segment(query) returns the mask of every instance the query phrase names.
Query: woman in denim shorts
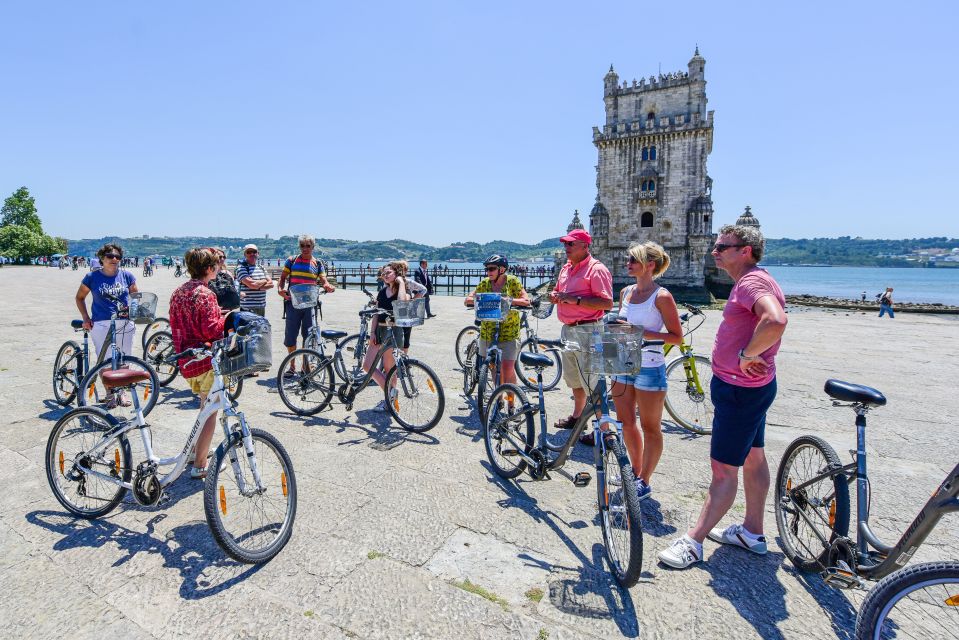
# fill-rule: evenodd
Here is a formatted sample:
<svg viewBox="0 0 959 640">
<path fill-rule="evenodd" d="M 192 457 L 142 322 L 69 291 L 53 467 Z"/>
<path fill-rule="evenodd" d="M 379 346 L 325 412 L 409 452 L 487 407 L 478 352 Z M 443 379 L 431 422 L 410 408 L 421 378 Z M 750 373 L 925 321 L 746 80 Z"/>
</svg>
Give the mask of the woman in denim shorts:
<svg viewBox="0 0 959 640">
<path fill-rule="evenodd" d="M 622 423 L 625 442 L 635 476 L 637 494 L 642 501 L 651 494 L 649 481 L 662 454 L 663 444 L 661 421 L 667 389 L 663 346 L 652 346 L 643 350 L 642 367 L 639 373 L 633 376 L 613 376 L 612 394 L 618 418 Z M 679 344 L 682 339 L 682 329 L 675 301 L 669 292 L 655 283 L 655 279 L 665 272 L 670 262 L 669 256 L 660 245 L 650 242 L 631 245 L 626 256 L 628 273 L 636 279 L 636 284 L 625 287 L 621 292 L 620 321 L 644 328 L 644 338 L 648 340 L 660 340 L 670 344 Z M 642 433 L 635 422 L 638 408 Z"/>
</svg>

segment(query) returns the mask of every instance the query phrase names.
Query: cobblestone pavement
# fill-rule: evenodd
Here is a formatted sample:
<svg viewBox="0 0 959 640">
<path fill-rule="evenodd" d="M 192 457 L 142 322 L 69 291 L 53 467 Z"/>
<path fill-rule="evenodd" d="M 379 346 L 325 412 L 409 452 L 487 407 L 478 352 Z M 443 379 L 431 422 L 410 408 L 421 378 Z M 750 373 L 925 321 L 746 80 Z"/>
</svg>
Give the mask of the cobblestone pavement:
<svg viewBox="0 0 959 640">
<path fill-rule="evenodd" d="M 108 517 L 92 522 L 67 517 L 47 487 L 42 460 L 49 429 L 66 410 L 52 402 L 50 376 L 56 349 L 72 334 L 73 294 L 82 274 L 47 268 L 0 268 L 0 285 L 8 305 L 0 321 L 0 476 L 7 488 L 0 496 L 0 637 L 193 637 L 213 631 L 218 637 L 455 638 L 849 638 L 862 592 L 835 592 L 815 576 L 797 575 L 778 547 L 772 507 L 766 511 L 771 553 L 761 558 L 706 542 L 707 562 L 681 573 L 658 567 L 654 557 L 697 516 L 708 485 L 708 440 L 665 424 L 665 454 L 652 483 L 654 496 L 644 504 L 644 574 L 629 593 L 616 587 L 605 570 L 593 488 L 577 489 L 559 473 L 549 482 L 502 483 L 489 471 L 475 412 L 462 397 L 452 347 L 457 330 L 471 320 L 458 298 L 433 298 L 438 317 L 414 332 L 412 354 L 434 366 L 446 388 L 445 419 L 426 435 L 407 434 L 371 408 L 382 398 L 373 389 L 363 392 L 349 413 L 340 404 L 308 420 L 287 413 L 267 376 L 247 380 L 240 405 L 253 424 L 276 434 L 292 454 L 300 491 L 294 535 L 285 550 L 267 566 L 251 567 L 229 561 L 213 541 L 203 515 L 199 483 L 183 477 L 172 486 L 172 502 L 160 510 L 141 509 L 129 499 Z M 875 530 L 895 540 L 959 456 L 959 439 L 955 438 L 958 325 L 954 318 L 904 315 L 893 320 L 867 315 L 796 308 L 792 311 L 780 360 L 779 397 L 770 414 L 766 445 L 774 470 L 786 445 L 799 434 L 814 433 L 830 441 L 845 459 L 854 442 L 853 413 L 830 405 L 821 388 L 830 375 L 875 386 L 887 393 L 889 405 L 870 414 L 869 430 Z M 197 406 L 180 377 L 165 391 L 150 418 L 159 450 L 170 451 L 187 437 Z M 325 298 L 325 326 L 353 331 L 363 295 L 341 290 Z M 915 560 L 959 558 L 959 518 L 945 519 Z M 177 282 L 162 268 L 155 277 L 140 280 L 140 288 L 160 295 L 162 313 Z M 707 324 L 693 336 L 698 349 L 708 354 L 720 313 L 710 311 Z M 551 421 L 569 412 L 569 394 L 560 389 L 547 394 Z M 588 470 L 592 452 L 579 446 L 566 471 Z M 279 297 L 270 296 L 267 314 L 281 328 Z M 468 580 L 496 597 L 494 602 L 462 588 Z M 559 335 L 555 317 L 541 323 L 545 336 Z M 275 331 L 274 361 L 278 363 L 284 350 Z M 727 522 L 742 514 L 741 497 Z"/>
</svg>

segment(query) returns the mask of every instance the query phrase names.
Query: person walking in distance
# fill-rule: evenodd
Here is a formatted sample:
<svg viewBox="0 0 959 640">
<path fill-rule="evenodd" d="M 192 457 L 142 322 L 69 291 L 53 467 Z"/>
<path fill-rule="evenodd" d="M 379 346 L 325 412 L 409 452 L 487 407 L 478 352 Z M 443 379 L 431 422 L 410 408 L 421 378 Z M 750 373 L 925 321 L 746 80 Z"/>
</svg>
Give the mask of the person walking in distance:
<svg viewBox="0 0 959 640">
<path fill-rule="evenodd" d="M 671 568 L 685 568 L 703 559 L 702 543 L 707 536 L 713 541 L 742 548 L 757 554 L 766 554 L 767 545 L 763 530 L 763 518 L 770 481 L 769 469 L 764 450 L 764 434 L 767 412 L 775 398 L 777 389 L 775 359 L 786 327 L 785 300 L 781 289 L 769 273 L 757 266 L 763 255 L 764 240 L 760 231 L 752 226 L 728 225 L 721 228 L 712 253 L 717 267 L 727 272 L 735 282 L 723 312 L 723 319 L 717 331 L 712 355 L 713 375 L 709 395 L 715 407 L 710 451 L 712 478 L 707 498 L 695 525 L 658 555 L 659 560 Z M 742 468 L 746 506 L 744 522 L 721 529 L 716 526 L 732 506 L 736 496 L 740 468 Z"/>
<path fill-rule="evenodd" d="M 887 312 L 890 318 L 894 318 L 893 301 L 892 297 L 893 289 L 892 287 L 887 287 L 884 293 L 880 294 L 879 299 L 880 308 L 879 317 L 883 317 Z"/>
<path fill-rule="evenodd" d="M 556 287 L 550 294 L 550 301 L 556 304 L 558 318 L 563 325 L 561 339 L 570 341 L 569 328 L 576 326 L 601 324 L 604 313 L 613 307 L 612 278 L 609 269 L 590 254 L 589 249 L 592 240 L 590 234 L 583 229 L 575 229 L 560 240 L 564 247 L 568 262 L 560 270 Z M 589 385 L 582 375 L 582 367 L 575 352 L 562 350 L 564 381 L 571 390 L 574 398 L 574 407 L 571 415 L 556 422 L 554 426 L 559 429 L 572 429 L 586 405 Z"/>
<path fill-rule="evenodd" d="M 414 273 L 414 280 L 426 288 L 425 301 L 425 308 L 427 317 L 431 318 L 436 316 L 431 312 L 430 303 L 430 298 L 433 293 L 433 282 L 428 272 L 428 264 L 425 259 L 419 261 L 419 267 Z"/>
<path fill-rule="evenodd" d="M 254 244 L 247 244 L 244 248 L 244 257 L 236 269 L 235 276 L 240 286 L 240 310 L 249 311 L 265 317 L 266 294 L 267 290 L 274 287 L 274 283 L 258 261 L 258 247 Z"/>
</svg>

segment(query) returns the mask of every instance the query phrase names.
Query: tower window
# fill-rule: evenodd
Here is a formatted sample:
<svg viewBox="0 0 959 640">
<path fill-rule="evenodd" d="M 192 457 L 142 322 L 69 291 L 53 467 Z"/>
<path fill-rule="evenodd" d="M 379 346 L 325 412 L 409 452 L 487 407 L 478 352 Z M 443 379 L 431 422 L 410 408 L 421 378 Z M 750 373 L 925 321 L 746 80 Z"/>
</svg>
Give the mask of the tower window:
<svg viewBox="0 0 959 640">
<path fill-rule="evenodd" d="M 652 160 L 656 160 L 656 148 L 657 147 L 653 146 L 649 149 L 649 159 Z"/>
<path fill-rule="evenodd" d="M 644 212 L 641 217 L 641 227 L 645 228 L 649 227 L 653 227 L 653 214 L 650 212 Z"/>
<path fill-rule="evenodd" d="M 656 187 L 655 185 L 655 181 L 653 180 L 649 180 L 648 183 L 648 190 L 650 191 L 654 191 Z"/>
<path fill-rule="evenodd" d="M 650 111 L 647 115 L 647 119 L 648 121 L 653 120 L 654 122 L 655 118 L 655 113 L 652 111 Z"/>
<path fill-rule="evenodd" d="M 641 157 L 644 161 L 649 159 L 649 148 L 647 147 L 642 147 Z"/>
</svg>

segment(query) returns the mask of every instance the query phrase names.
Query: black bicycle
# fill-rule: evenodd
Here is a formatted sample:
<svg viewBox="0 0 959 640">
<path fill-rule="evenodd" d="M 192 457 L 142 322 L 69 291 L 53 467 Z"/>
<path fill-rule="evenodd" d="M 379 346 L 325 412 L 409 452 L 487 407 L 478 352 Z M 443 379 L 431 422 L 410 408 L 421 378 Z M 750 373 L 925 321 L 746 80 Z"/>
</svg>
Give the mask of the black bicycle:
<svg viewBox="0 0 959 640">
<path fill-rule="evenodd" d="M 641 575 L 643 546 L 640 502 L 636 493 L 635 478 L 624 444 L 621 424 L 610 417 L 606 375 L 633 373 L 640 370 L 642 346 L 662 345 L 662 341 L 643 341 L 642 328 L 625 325 L 608 325 L 601 327 L 584 327 L 582 331 L 574 331 L 572 341 L 546 341 L 551 348 L 577 351 L 584 377 L 592 382 L 587 405 L 561 445 L 552 441 L 547 431 L 547 418 L 544 397 L 543 372 L 553 366 L 553 359 L 540 353 L 521 352 L 520 357 L 525 365 L 536 372 L 538 399 L 536 404 L 530 403 L 524 390 L 516 384 L 503 384 L 494 391 L 489 402 L 488 417 L 484 424 L 484 441 L 489 461 L 496 474 L 506 479 L 516 478 L 526 470 L 534 480 L 550 479 L 549 472 L 563 468 L 580 436 L 592 420 L 594 439 L 594 465 L 597 478 L 597 499 L 606 557 L 615 578 L 625 589 L 635 585 Z M 579 472 L 573 478 L 574 486 L 585 487 L 592 480 L 588 472 Z M 540 435 L 537 443 L 534 425 L 535 414 L 540 415 Z"/>
<path fill-rule="evenodd" d="M 866 414 L 870 409 L 887 404 L 883 394 L 870 387 L 829 379 L 824 390 L 833 400 L 834 406 L 851 406 L 856 413 L 857 445 L 852 462 L 843 465 L 834 449 L 821 438 L 803 435 L 788 446 L 777 473 L 775 503 L 777 523 L 784 553 L 803 572 L 819 571 L 827 583 L 839 588 L 862 587 L 867 580 L 880 580 L 866 598 L 857 616 L 856 637 L 860 639 L 919 637 L 959 637 L 959 562 L 931 562 L 903 568 L 945 514 L 959 511 L 959 464 L 948 474 L 896 544 L 891 546 L 881 542 L 868 525 L 871 502 L 871 488 L 867 472 L 866 435 Z M 856 540 L 849 537 L 850 502 L 849 487 L 854 481 L 857 494 Z"/>
</svg>

